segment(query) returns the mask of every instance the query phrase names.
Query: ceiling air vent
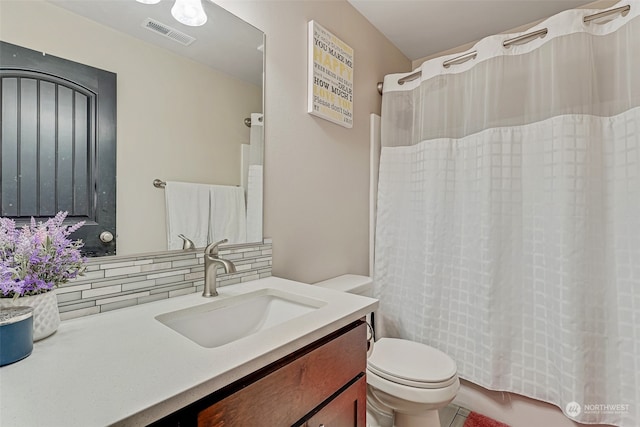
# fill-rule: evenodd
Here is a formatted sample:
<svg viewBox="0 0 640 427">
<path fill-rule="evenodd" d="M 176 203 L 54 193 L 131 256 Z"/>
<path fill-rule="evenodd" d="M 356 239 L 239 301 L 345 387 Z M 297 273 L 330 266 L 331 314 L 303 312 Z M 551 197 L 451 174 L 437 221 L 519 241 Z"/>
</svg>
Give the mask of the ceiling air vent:
<svg viewBox="0 0 640 427">
<path fill-rule="evenodd" d="M 144 22 L 142 23 L 142 27 L 175 41 L 186 46 L 192 44 L 196 39 L 169 26 L 165 24 L 159 22 L 150 18 L 146 18 Z"/>
</svg>

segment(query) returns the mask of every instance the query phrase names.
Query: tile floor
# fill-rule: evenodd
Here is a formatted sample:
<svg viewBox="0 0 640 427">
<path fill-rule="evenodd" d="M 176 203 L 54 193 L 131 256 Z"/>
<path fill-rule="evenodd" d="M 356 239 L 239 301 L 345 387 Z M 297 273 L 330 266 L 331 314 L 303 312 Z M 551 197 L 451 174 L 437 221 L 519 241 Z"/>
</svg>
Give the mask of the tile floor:
<svg viewBox="0 0 640 427">
<path fill-rule="evenodd" d="M 439 411 L 440 423 L 441 427 L 463 427 L 466 420 L 471 410 L 452 404 L 450 404 Z M 393 423 L 393 419 L 389 416 L 386 416 L 379 413 L 376 415 L 368 410 L 367 413 L 367 420 L 366 427 L 391 427 Z"/>
<path fill-rule="evenodd" d="M 444 408 L 439 411 L 440 421 L 441 427 L 463 427 L 467 417 L 470 412 L 468 409 L 452 404 L 450 404 Z"/>
</svg>

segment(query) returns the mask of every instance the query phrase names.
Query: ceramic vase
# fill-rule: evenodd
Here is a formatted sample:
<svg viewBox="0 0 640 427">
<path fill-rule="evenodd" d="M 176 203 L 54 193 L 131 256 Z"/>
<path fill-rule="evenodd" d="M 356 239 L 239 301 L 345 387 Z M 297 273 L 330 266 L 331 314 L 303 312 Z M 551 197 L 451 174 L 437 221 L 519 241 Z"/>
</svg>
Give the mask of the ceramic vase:
<svg viewBox="0 0 640 427">
<path fill-rule="evenodd" d="M 23 306 L 29 306 L 33 308 L 33 342 L 46 338 L 56 331 L 60 323 L 60 318 L 55 290 L 44 293 L 32 296 L 24 296 L 16 299 L 10 298 L 0 298 L 0 307 Z"/>
</svg>

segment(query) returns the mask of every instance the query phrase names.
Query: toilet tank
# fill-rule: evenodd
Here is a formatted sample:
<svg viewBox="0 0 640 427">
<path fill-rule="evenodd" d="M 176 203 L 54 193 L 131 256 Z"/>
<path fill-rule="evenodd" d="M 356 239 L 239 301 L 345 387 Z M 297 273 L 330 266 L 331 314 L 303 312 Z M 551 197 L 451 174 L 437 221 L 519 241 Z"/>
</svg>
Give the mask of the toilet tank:
<svg viewBox="0 0 640 427">
<path fill-rule="evenodd" d="M 340 291 L 369 297 L 373 297 L 373 282 L 371 278 L 367 276 L 347 274 L 313 284 L 319 286 L 320 286 Z M 370 328 L 367 333 L 367 341 L 372 343 L 375 339 L 374 329 L 375 331 L 374 313 L 369 313 L 366 317 L 367 324 L 371 327 Z M 373 349 L 373 345 L 368 344 L 368 347 L 367 358 Z"/>
<path fill-rule="evenodd" d="M 320 286 L 345 292 L 369 297 L 373 297 L 373 282 L 371 278 L 367 276 L 347 274 L 313 284 L 319 286 Z"/>
</svg>

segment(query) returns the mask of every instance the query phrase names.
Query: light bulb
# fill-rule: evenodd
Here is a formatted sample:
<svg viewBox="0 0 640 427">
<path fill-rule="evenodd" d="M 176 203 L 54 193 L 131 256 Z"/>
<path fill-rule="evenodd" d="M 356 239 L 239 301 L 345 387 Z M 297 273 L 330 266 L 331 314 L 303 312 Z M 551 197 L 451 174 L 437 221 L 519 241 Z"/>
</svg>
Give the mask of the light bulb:
<svg viewBox="0 0 640 427">
<path fill-rule="evenodd" d="M 156 4 L 160 2 L 162 0 L 135 0 L 138 1 L 139 3 L 148 4 Z"/>
<path fill-rule="evenodd" d="M 174 5 L 171 10 L 171 13 L 175 19 L 183 24 L 190 26 L 201 26 L 207 22 L 207 16 L 203 8 L 200 0 L 176 0 Z"/>
</svg>

